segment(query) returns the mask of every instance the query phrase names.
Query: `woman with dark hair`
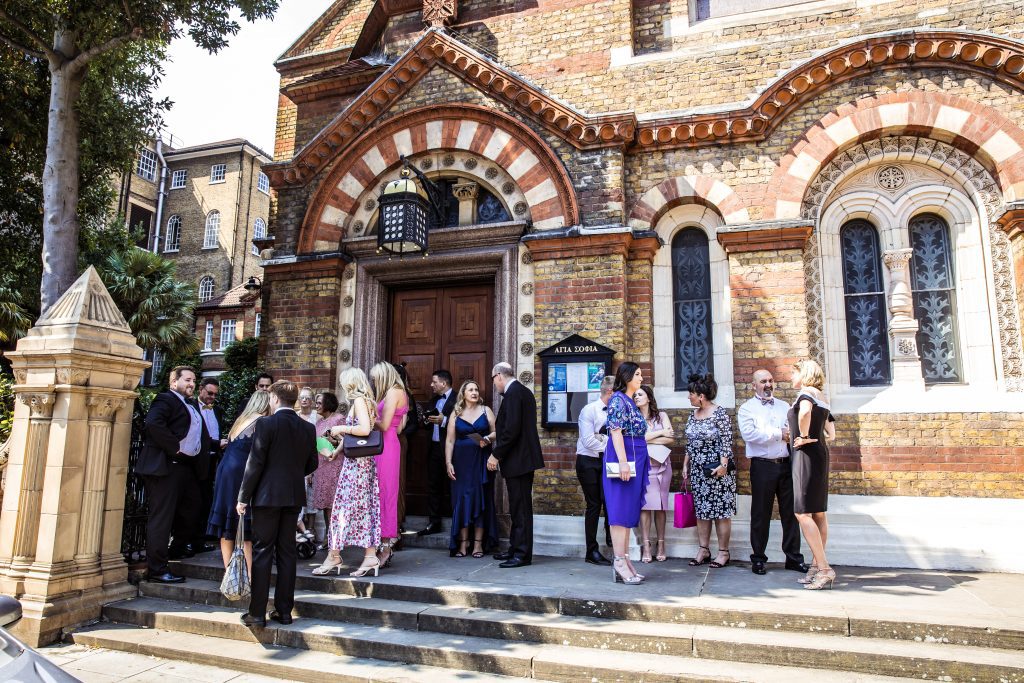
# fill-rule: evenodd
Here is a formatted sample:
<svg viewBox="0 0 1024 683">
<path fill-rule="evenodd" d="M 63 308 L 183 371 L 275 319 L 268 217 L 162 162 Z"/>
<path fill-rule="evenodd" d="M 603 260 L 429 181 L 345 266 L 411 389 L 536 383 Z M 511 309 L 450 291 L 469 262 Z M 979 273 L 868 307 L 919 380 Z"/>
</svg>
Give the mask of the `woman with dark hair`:
<svg viewBox="0 0 1024 683">
<path fill-rule="evenodd" d="M 686 428 L 687 447 L 682 476 L 690 480 L 695 506 L 699 547 L 697 554 L 689 563 L 692 567 L 701 565 L 711 560 L 710 543 L 711 526 L 714 519 L 719 552 L 710 566 L 717 569 L 726 566 L 730 559 L 729 546 L 731 531 L 731 517 L 736 513 L 736 479 L 732 448 L 732 426 L 727 410 L 713 402 L 719 388 L 711 373 L 703 375 L 690 374 L 688 387 L 690 403 L 696 408 L 689 417 Z"/>
<path fill-rule="evenodd" d="M 333 504 L 342 465 L 342 448 L 337 444 L 333 449 L 325 447 L 319 451 L 319 465 L 313 476 L 313 487 L 312 507 L 323 511 L 325 528 L 329 528 Z M 336 394 L 329 392 L 323 392 L 316 395 L 314 401 L 315 410 L 320 418 L 315 426 L 317 436 L 322 437 L 327 429 L 344 423 L 345 417 L 339 410 L 340 402 Z M 320 549 L 327 548 L 326 538 Z"/>
<path fill-rule="evenodd" d="M 641 583 L 644 577 L 636 572 L 628 557 L 629 534 L 631 529 L 638 526 L 648 484 L 649 465 L 645 437 L 647 423 L 631 397 L 639 390 L 643 382 L 642 372 L 637 364 L 627 361 L 620 365 L 615 376 L 614 392 L 607 406 L 607 429 L 610 437 L 604 458 L 605 472 L 603 487 L 614 552 L 613 575 L 615 581 L 633 585 Z"/>
<path fill-rule="evenodd" d="M 648 427 L 645 437 L 650 464 L 648 488 L 640 519 L 642 546 L 641 562 L 648 563 L 652 561 L 650 534 L 651 523 L 653 518 L 657 535 L 657 548 L 655 558 L 659 563 L 667 560 L 665 544 L 666 514 L 672 477 L 671 447 L 675 442 L 674 430 L 667 414 L 659 410 L 652 387 L 644 384 L 633 394 L 634 401 L 644 418 Z"/>
</svg>

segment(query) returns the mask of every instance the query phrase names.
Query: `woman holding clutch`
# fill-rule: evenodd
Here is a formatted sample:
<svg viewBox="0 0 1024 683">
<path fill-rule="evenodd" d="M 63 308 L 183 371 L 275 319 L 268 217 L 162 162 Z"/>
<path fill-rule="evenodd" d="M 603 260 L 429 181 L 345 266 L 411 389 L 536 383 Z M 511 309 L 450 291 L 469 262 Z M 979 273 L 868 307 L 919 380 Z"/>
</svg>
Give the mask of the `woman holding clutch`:
<svg viewBox="0 0 1024 683">
<path fill-rule="evenodd" d="M 647 423 L 631 397 L 639 390 L 643 382 L 642 372 L 637 364 L 627 361 L 620 365 L 615 375 L 614 392 L 607 406 L 607 427 L 609 439 L 604 458 L 603 488 L 614 553 L 613 576 L 615 581 L 633 585 L 641 583 L 644 577 L 636 572 L 628 557 L 629 531 L 638 525 L 648 483 L 649 464 L 645 437 Z"/>
<path fill-rule="evenodd" d="M 449 420 L 446 430 L 445 457 L 448 477 L 452 480 L 451 487 L 452 519 L 450 545 L 450 556 L 463 558 L 469 553 L 469 528 L 473 527 L 474 534 L 472 552 L 474 559 L 483 557 L 485 548 L 497 543 L 497 523 L 493 500 L 493 474 L 486 469 L 486 461 L 490 454 L 490 445 L 495 437 L 495 417 L 491 409 L 483 404 L 479 386 L 475 381 L 470 380 L 463 383 L 459 390 L 453 412 L 453 419 Z"/>
<path fill-rule="evenodd" d="M 659 410 L 655 399 L 653 387 L 645 384 L 640 387 L 633 396 L 635 404 L 644 418 L 648 427 L 645 437 L 650 464 L 649 479 L 644 506 L 641 512 L 640 525 L 642 544 L 642 562 L 648 563 L 652 562 L 651 544 L 649 536 L 653 516 L 657 534 L 657 553 L 654 558 L 660 563 L 667 560 L 665 544 L 666 515 L 673 472 L 670 458 L 671 448 L 675 441 L 673 428 L 667 414 Z"/>
</svg>

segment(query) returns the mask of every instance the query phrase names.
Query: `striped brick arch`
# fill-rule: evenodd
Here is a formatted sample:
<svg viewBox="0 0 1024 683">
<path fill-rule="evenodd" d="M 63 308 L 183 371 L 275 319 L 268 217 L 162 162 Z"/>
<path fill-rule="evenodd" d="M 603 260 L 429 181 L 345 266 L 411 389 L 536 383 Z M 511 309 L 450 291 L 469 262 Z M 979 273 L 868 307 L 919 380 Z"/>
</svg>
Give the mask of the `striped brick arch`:
<svg viewBox="0 0 1024 683">
<path fill-rule="evenodd" d="M 662 215 L 678 205 L 689 203 L 698 203 L 707 205 L 717 210 L 727 224 L 736 224 L 748 222 L 749 216 L 746 208 L 733 190 L 720 180 L 701 176 L 682 176 L 664 181 L 649 189 L 636 203 L 631 210 L 629 221 L 631 227 L 641 230 L 653 229 Z"/>
<path fill-rule="evenodd" d="M 343 237 L 347 224 L 358 210 L 361 195 L 380 184 L 379 179 L 400 164 L 400 155 L 411 156 L 430 151 L 463 151 L 490 161 L 503 169 L 514 181 L 529 207 L 529 215 L 536 228 L 549 229 L 578 223 L 578 206 L 568 175 L 561 163 L 548 146 L 529 128 L 505 114 L 475 106 L 461 105 L 444 107 L 426 107 L 401 115 L 366 133 L 343 153 L 320 185 L 310 203 L 299 244 L 300 253 L 335 249 Z"/>
<path fill-rule="evenodd" d="M 885 135 L 907 134 L 946 142 L 977 159 L 994 175 L 1006 202 L 1024 199 L 1024 132 L 1013 122 L 995 110 L 960 96 L 928 92 L 904 92 L 859 100 L 836 109 L 810 128 L 783 158 L 767 187 L 764 202 L 765 219 L 795 219 L 800 217 L 802 204 L 809 188 L 821 170 L 838 154 L 855 143 Z"/>
</svg>

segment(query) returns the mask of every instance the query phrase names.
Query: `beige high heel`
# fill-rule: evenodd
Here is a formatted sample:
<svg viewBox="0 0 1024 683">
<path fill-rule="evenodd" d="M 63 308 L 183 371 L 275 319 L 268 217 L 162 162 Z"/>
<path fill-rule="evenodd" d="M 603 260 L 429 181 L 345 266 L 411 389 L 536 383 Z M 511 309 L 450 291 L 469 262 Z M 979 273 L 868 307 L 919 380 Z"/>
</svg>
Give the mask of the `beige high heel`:
<svg viewBox="0 0 1024 683">
<path fill-rule="evenodd" d="M 654 558 L 658 562 L 665 562 L 667 558 L 665 547 L 665 539 L 657 539 L 657 545 L 658 551 Z"/>
<path fill-rule="evenodd" d="M 833 586 L 836 575 L 835 571 L 831 567 L 827 570 L 817 572 L 812 581 L 804 586 L 804 589 L 809 590 L 821 590 L 826 588 L 831 589 Z"/>
<path fill-rule="evenodd" d="M 815 576 L 818 572 L 818 568 L 813 564 L 809 566 L 809 567 L 805 575 L 797 580 L 799 584 L 810 584 L 813 580 Z"/>
<path fill-rule="evenodd" d="M 651 563 L 652 561 L 651 549 L 650 547 L 651 543 L 649 539 L 643 539 L 642 542 L 643 551 L 642 549 L 641 563 Z"/>
<path fill-rule="evenodd" d="M 332 558 L 328 556 L 320 567 L 313 570 L 312 574 L 316 576 L 323 576 L 328 575 L 334 570 L 340 577 L 341 570 L 344 566 L 344 562 L 339 555 L 335 564 L 330 562 Z"/>
<path fill-rule="evenodd" d="M 615 557 L 613 565 L 613 577 L 615 583 L 624 583 L 628 585 L 639 585 L 644 580 L 638 575 L 629 573 L 629 568 L 625 557 Z"/>
<path fill-rule="evenodd" d="M 381 566 L 380 562 L 374 556 L 374 564 L 369 565 L 365 564 L 361 565 L 358 569 L 350 573 L 350 576 L 358 578 L 366 576 L 372 569 L 374 577 L 379 576 L 379 570 Z"/>
</svg>

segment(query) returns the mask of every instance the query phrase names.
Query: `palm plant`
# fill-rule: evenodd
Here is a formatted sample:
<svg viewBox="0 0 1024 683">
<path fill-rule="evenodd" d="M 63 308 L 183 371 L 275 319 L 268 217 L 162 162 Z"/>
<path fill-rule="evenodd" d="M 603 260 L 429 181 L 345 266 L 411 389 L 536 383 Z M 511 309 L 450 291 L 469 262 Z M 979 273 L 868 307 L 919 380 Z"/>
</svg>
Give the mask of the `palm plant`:
<svg viewBox="0 0 1024 683">
<path fill-rule="evenodd" d="M 6 344 L 23 336 L 32 324 L 32 320 L 25 307 L 24 297 L 14 284 L 9 276 L 0 277 L 0 343 Z"/>
<path fill-rule="evenodd" d="M 136 247 L 110 255 L 99 269 L 101 277 L 136 338 L 139 346 L 160 350 L 169 355 L 196 353 L 199 343 L 193 331 L 193 309 L 196 299 L 195 287 L 176 280 L 176 265 L 157 254 Z"/>
</svg>

